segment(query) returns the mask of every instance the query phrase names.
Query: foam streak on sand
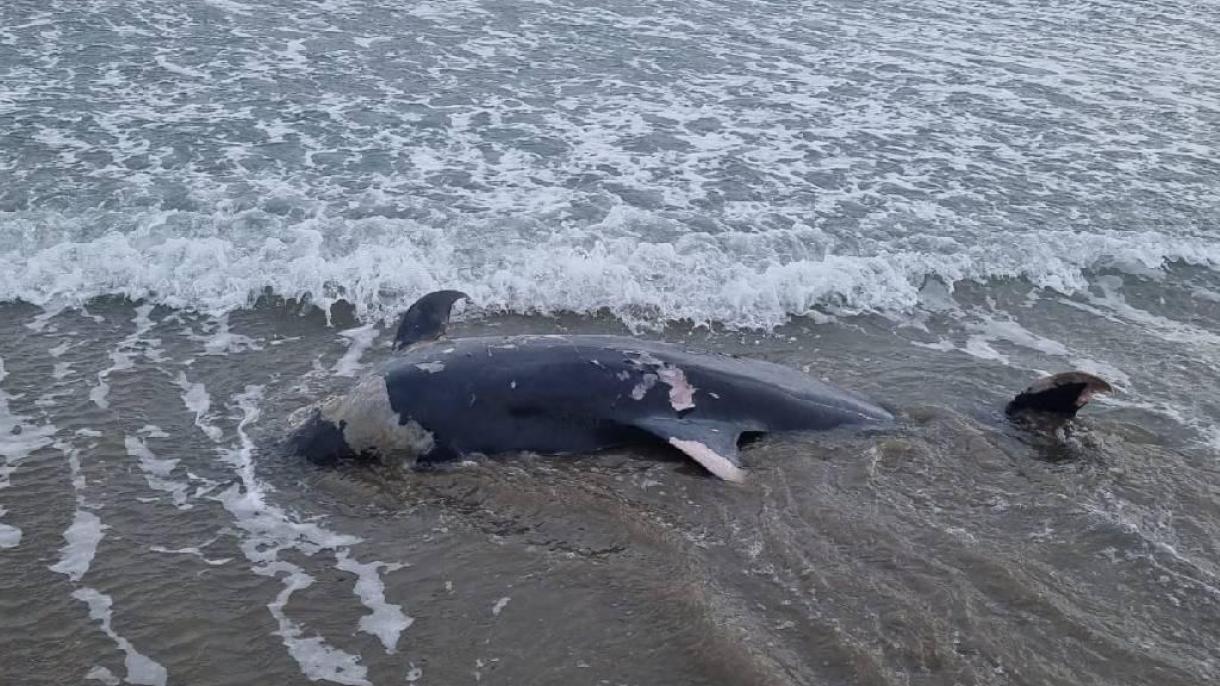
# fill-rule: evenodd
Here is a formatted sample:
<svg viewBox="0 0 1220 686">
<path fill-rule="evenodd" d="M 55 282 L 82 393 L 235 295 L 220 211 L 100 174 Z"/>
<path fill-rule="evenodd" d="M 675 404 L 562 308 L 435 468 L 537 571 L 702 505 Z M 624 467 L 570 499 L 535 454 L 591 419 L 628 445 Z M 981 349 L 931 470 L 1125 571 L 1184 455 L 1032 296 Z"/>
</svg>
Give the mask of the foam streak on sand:
<svg viewBox="0 0 1220 686">
<path fill-rule="evenodd" d="M 50 444 L 64 456 L 75 503 L 72 522 L 63 533 L 64 544 L 59 551 L 59 560 L 48 568 L 52 571 L 63 575 L 75 586 L 88 573 L 107 527 L 84 498 L 87 482 L 81 469 L 80 448 L 65 439 L 52 442 L 55 431 L 52 426 L 32 427 L 18 424 L 15 417 L 8 411 L 8 396 L 0 390 L 0 454 L 6 458 L 6 464 L 40 447 Z M 160 664 L 136 650 L 130 642 L 115 632 L 112 626 L 112 599 L 91 587 L 76 587 L 71 596 L 88 606 L 90 618 L 100 621 L 102 629 L 125 654 L 126 682 L 145 686 L 165 686 L 168 671 Z M 153 307 L 145 306 L 137 309 L 137 333 L 123 343 L 131 344 L 152 325 L 146 317 Z M 96 667 L 85 678 L 118 684 L 118 679 L 103 667 Z M 37 325 L 32 330 L 42 332 L 52 317 L 43 316 L 35 319 Z M 66 348 L 66 342 L 49 353 L 56 359 Z M 0 382 L 8 375 L 0 358 Z M 55 374 L 57 385 L 62 385 L 67 374 Z M 80 436 L 98 435 L 93 430 L 78 430 Z M 0 547 L 2 547 L 6 527 L 0 523 Z M 20 445 L 9 437 L 20 436 Z M 7 485 L 7 471 L 4 480 L 0 487 Z"/>
<path fill-rule="evenodd" d="M 148 484 L 151 488 L 170 494 L 173 504 L 180 509 L 190 509 L 191 505 L 188 501 L 187 491 L 189 487 L 188 483 L 177 481 L 170 478 L 173 470 L 179 461 L 175 459 L 165 459 L 159 458 L 149 449 L 144 441 L 134 436 L 125 436 L 125 447 L 129 456 L 136 458 Z"/>
<path fill-rule="evenodd" d="M 63 534 L 66 543 L 61 549 L 59 562 L 49 568 L 53 571 L 66 575 L 73 582 L 79 582 L 91 565 L 107 527 L 95 513 L 79 508 L 75 511 L 73 522 Z"/>
<path fill-rule="evenodd" d="M 360 657 L 332 646 L 321 636 L 307 636 L 303 625 L 287 616 L 285 608 L 292 594 L 313 584 L 314 578 L 297 565 L 280 559 L 280 551 L 294 550 L 310 557 L 322 550 L 334 550 L 357 543 L 359 539 L 329 531 L 316 524 L 298 521 L 287 512 L 267 500 L 268 487 L 257 479 L 253 462 L 254 444 L 247 432 L 247 426 L 259 420 L 262 386 L 249 386 L 234 398 L 232 406 L 238 414 L 237 444 L 219 449 L 222 458 L 234 471 L 238 481 L 218 497 L 224 506 L 234 516 L 236 525 L 246 533 L 241 548 L 256 574 L 280 579 L 285 587 L 267 607 L 278 624 L 277 633 L 306 678 L 357 686 L 369 684 L 366 668 L 360 663 Z"/>
<path fill-rule="evenodd" d="M 12 412 L 9 404 L 12 398 L 0 388 L 0 461 L 0 490 L 10 487 L 10 478 L 19 462 L 36 450 L 50 443 L 55 430 L 52 426 L 36 426 L 26 423 L 27 419 Z M 22 541 L 22 531 L 18 527 L 0 522 L 0 549 L 16 547 Z M 8 375 L 3 358 L 0 358 L 0 382 L 4 381 Z M 0 518 L 6 514 L 6 510 L 0 505 Z"/>
<path fill-rule="evenodd" d="M 136 326 L 135 331 L 117 345 L 109 354 L 112 363 L 110 367 L 104 369 L 97 374 L 97 383 L 90 391 L 89 398 L 99 407 L 106 410 L 109 406 L 108 396 L 110 391 L 109 377 L 112 373 L 132 369 L 134 365 L 134 357 L 141 353 L 139 346 L 145 333 L 152 328 L 153 323 L 149 317 L 153 307 L 150 303 L 137 306 L 133 320 Z"/>
<path fill-rule="evenodd" d="M 65 575 L 75 585 L 88 573 L 108 527 L 90 507 L 85 498 L 87 483 L 81 468 L 80 457 L 81 449 L 69 442 L 57 441 L 53 446 L 64 454 L 68 468 L 76 505 L 72 523 L 63 533 L 65 544 L 60 548 L 59 560 L 49 570 Z M 150 686 L 165 686 L 169 674 L 164 666 L 138 651 L 129 640 L 119 635 L 112 627 L 112 598 L 93 588 L 82 586 L 73 590 L 72 597 L 88 605 L 90 618 L 99 621 L 102 629 L 125 655 L 126 683 Z M 95 667 L 86 677 L 109 683 L 119 682 L 105 667 Z"/>
<path fill-rule="evenodd" d="M 357 575 L 353 592 L 371 612 L 359 620 L 359 630 L 378 637 L 387 653 L 394 654 L 401 633 L 414 622 L 398 605 L 387 603 L 381 572 L 401 569 L 403 564 L 376 561 L 364 563 L 353 557 L 348 548 L 360 539 L 327 530 L 317 524 L 300 522 L 295 516 L 269 501 L 269 487 L 258 479 L 253 458 L 256 447 L 245 429 L 260 419 L 261 386 L 249 386 L 230 403 L 238 420 L 236 445 L 218 447 L 222 460 L 234 471 L 238 481 L 217 497 L 247 535 L 241 547 L 256 574 L 283 578 L 285 587 L 268 608 L 279 624 L 278 634 L 306 676 L 343 683 L 365 683 L 365 669 L 359 657 L 330 646 L 321 636 L 305 637 L 305 626 L 287 616 L 284 608 L 292 593 L 312 585 L 315 579 L 299 566 L 279 559 L 279 551 L 293 549 L 310 556 L 322 550 L 334 550 L 336 568 Z M 181 397 L 187 409 L 194 414 L 196 426 L 214 443 L 220 442 L 224 432 L 206 419 L 213 402 L 204 384 L 191 381 L 183 372 L 174 381 L 184 391 Z M 379 334 L 370 324 L 342 333 L 352 340 L 348 352 L 336 367 L 337 373 L 359 369 L 359 356 Z M 149 460 L 138 439 L 128 437 L 128 453 L 140 455 L 150 478 L 162 479 L 173 466 L 166 461 Z M 198 552 L 189 549 L 175 552 Z"/>
<path fill-rule="evenodd" d="M 211 405 L 211 401 L 205 385 L 201 383 L 192 382 L 181 371 L 176 379 L 176 383 L 183 391 L 182 397 L 187 409 L 194 414 L 194 424 L 213 442 L 219 442 L 223 435 L 222 429 L 206 420 Z"/>
<path fill-rule="evenodd" d="M 355 574 L 358 578 L 353 590 L 363 603 L 371 612 L 359 619 L 360 631 L 379 637 L 388 655 L 396 652 L 397 643 L 402 632 L 413 624 L 414 619 L 404 614 L 400 606 L 387 603 L 385 597 L 385 585 L 380 576 L 381 571 L 391 572 L 403 568 L 403 564 L 393 564 L 376 561 L 369 563 L 361 563 L 351 558 L 346 550 L 336 551 L 337 568 Z"/>
<path fill-rule="evenodd" d="M 226 564 L 233 558 L 208 559 L 201 550 L 218 539 L 214 538 L 211 540 L 198 546 L 192 546 L 176 549 L 169 549 L 162 546 L 151 546 L 150 551 L 167 554 L 189 555 L 199 558 L 206 564 L 210 566 L 220 566 Z"/>
<path fill-rule="evenodd" d="M 72 596 L 88 605 L 90 618 L 99 622 L 104 633 L 112 639 L 125 656 L 125 665 L 127 672 L 125 682 L 142 686 L 165 686 L 168 678 L 168 672 L 162 665 L 139 652 L 128 640 L 117 633 L 112 626 L 112 598 L 92 588 L 84 587 L 73 592 Z"/>
</svg>

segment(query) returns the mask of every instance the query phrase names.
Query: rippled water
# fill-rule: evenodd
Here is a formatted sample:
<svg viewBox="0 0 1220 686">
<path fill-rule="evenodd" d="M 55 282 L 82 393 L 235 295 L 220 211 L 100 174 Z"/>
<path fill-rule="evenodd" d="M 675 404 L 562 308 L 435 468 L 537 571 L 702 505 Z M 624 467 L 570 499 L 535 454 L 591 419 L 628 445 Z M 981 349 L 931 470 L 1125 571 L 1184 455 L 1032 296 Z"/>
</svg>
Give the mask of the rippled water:
<svg viewBox="0 0 1220 686">
<path fill-rule="evenodd" d="M 904 309 L 915 306 L 923 279 L 1024 278 L 1066 291 L 1084 288 L 1084 270 L 1111 266 L 1138 271 L 1173 259 L 1214 266 L 1220 75 L 1220 12 L 1213 3 L 1014 3 L 984 8 L 971 3 L 696 3 L 262 2 L 17 2 L 6 3 L 0 30 L 0 106 L 4 107 L 0 293 L 42 304 L 117 292 L 218 311 L 240 305 L 265 286 L 325 303 L 342 293 L 363 309 L 397 308 L 436 285 L 462 287 L 487 305 L 520 310 L 612 311 L 632 319 L 668 317 L 771 327 L 817 304 Z"/>
<path fill-rule="evenodd" d="M 1220 474 L 1212 451 L 1173 420 L 1129 397 L 1090 410 L 1067 435 L 1043 435 L 1009 426 L 998 409 L 1029 372 L 911 341 L 882 318 L 857 318 L 848 326 L 794 324 L 766 337 L 701 333 L 688 341 L 698 347 L 748 354 L 803 368 L 886 401 L 902 418 L 895 430 L 767 438 L 745 450 L 748 484 L 728 486 L 660 447 L 565 458 L 524 457 L 473 463 L 449 472 L 417 473 L 397 466 L 318 469 L 282 452 L 287 415 L 391 356 L 383 331 L 365 326 L 336 331 L 319 315 L 271 305 L 217 320 L 145 304 L 96 303 L 88 309 L 48 316 L 31 307 L 6 307 L 0 345 L 5 367 L 0 415 L 6 470 L 3 525 L 18 532 L 0 553 L 0 607 L 6 683 L 64 683 L 91 675 L 110 683 L 459 683 L 992 683 L 1205 683 L 1215 678 L 1220 622 Z M 607 331 L 617 327 L 607 320 L 469 320 L 455 335 L 510 331 Z M 1019 358 L 1047 354 L 993 339 L 973 344 Z M 1039 314 L 1067 324 L 1094 316 L 1039 308 Z"/>
<path fill-rule="evenodd" d="M 916 684 L 1204 684 L 1220 679 L 1220 428 L 1220 233 L 1220 6 L 1213 2 L 763 2 L 611 3 L 513 2 L 8 0 L 0 17 L 0 683 L 185 684 L 303 683 Z M 474 296 L 455 333 L 626 331 L 784 363 L 878 398 L 902 418 L 892 431 L 767 438 L 745 450 L 749 483 L 727 488 L 663 449 L 480 461 L 449 472 L 419 474 L 395 465 L 319 470 L 284 454 L 278 443 L 291 413 L 391 357 L 382 319 L 438 286 Z M 1064 434 L 1021 431 L 998 414 L 1006 399 L 1038 374 L 1067 369 L 1097 372 L 1118 387 Z"/>
</svg>

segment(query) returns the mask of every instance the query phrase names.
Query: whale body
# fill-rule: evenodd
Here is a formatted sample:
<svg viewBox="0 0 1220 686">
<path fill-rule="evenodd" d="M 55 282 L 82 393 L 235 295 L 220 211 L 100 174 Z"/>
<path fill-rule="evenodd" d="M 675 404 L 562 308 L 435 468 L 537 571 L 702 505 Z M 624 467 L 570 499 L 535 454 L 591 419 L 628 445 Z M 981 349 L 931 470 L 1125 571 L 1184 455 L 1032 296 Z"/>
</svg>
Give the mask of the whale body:
<svg viewBox="0 0 1220 686">
<path fill-rule="evenodd" d="M 738 447 L 742 434 L 826 430 L 842 426 L 889 424 L 895 417 L 877 403 L 788 367 L 756 359 L 693 351 L 675 344 L 611 335 L 533 335 L 440 339 L 453 304 L 466 296 L 458 291 L 441 291 L 424 296 L 403 317 L 395 344 L 405 349 L 379 371 L 361 380 L 350 392 L 321 403 L 293 433 L 289 443 L 298 452 L 317 462 L 361 456 L 414 458 L 422 465 L 476 454 L 491 455 L 526 451 L 545 454 L 582 453 L 647 441 L 665 443 L 685 453 L 717 477 L 735 481 L 744 478 Z M 1010 413 L 1047 410 L 1071 417 L 1093 392 L 1110 390 L 1092 384 L 1096 377 L 1075 373 L 1046 378 L 1025 391 L 1009 408 Z"/>
</svg>

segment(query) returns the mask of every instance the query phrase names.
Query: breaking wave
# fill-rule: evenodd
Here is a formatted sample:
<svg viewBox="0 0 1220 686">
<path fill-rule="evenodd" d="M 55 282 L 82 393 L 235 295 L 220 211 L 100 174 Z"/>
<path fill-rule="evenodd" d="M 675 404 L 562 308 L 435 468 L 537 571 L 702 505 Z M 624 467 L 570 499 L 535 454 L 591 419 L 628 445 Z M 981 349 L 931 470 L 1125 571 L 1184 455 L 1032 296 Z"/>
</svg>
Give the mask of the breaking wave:
<svg viewBox="0 0 1220 686">
<path fill-rule="evenodd" d="M 1023 279 L 1036 286 L 1070 294 L 1086 288 L 1091 270 L 1108 269 L 1145 274 L 1175 262 L 1214 268 L 1220 265 L 1220 244 L 1206 238 L 1158 232 L 1038 230 L 1005 240 L 970 241 L 944 236 L 934 244 L 894 239 L 844 246 L 842 240 L 812 225 L 746 230 L 697 231 L 650 213 L 619 205 L 598 222 L 549 228 L 541 222 L 470 220 L 441 227 L 406 219 L 378 217 L 290 219 L 260 210 L 209 214 L 169 210 L 76 216 L 20 212 L 0 214 L 0 299 L 25 301 L 46 307 L 79 305 L 97 296 L 116 295 L 215 314 L 245 307 L 267 292 L 328 308 L 340 299 L 352 303 L 362 318 L 373 319 L 398 312 L 423 292 L 439 288 L 462 288 L 486 310 L 521 313 L 610 313 L 635 328 L 679 319 L 738 328 L 771 328 L 821 307 L 844 313 L 909 311 L 919 305 L 922 286 L 931 278 L 952 286 L 966 280 Z"/>
</svg>

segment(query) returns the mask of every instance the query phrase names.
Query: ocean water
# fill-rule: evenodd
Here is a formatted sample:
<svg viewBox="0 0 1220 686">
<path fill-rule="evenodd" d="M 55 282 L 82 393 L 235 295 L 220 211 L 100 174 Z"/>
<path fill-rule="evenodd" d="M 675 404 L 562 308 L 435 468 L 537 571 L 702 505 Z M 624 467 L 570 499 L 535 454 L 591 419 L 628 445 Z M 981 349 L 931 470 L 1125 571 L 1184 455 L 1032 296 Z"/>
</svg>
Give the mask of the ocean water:
<svg viewBox="0 0 1220 686">
<path fill-rule="evenodd" d="M 315 0 L 7 0 L 0 8 L 0 683 L 11 684 L 1203 684 L 1220 680 L 1220 32 L 1220 3 L 1202 2 L 605 2 Z M 623 332 L 781 362 L 876 398 L 901 417 L 894 430 L 766 438 L 743 451 L 751 479 L 736 489 L 708 478 L 668 450 L 643 448 L 590 455 L 482 460 L 442 473 L 417 473 L 400 465 L 312 467 L 279 446 L 290 414 L 390 359 L 388 323 L 417 296 L 444 287 L 471 294 L 453 335 L 517 332 Z M 1099 374 L 1117 386 L 1066 431 L 1042 435 L 1008 425 L 999 408 L 1037 375 L 1070 368 Z"/>
</svg>

